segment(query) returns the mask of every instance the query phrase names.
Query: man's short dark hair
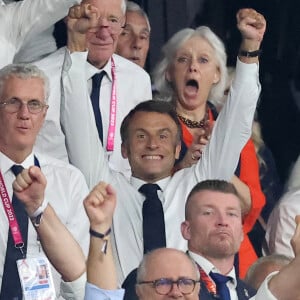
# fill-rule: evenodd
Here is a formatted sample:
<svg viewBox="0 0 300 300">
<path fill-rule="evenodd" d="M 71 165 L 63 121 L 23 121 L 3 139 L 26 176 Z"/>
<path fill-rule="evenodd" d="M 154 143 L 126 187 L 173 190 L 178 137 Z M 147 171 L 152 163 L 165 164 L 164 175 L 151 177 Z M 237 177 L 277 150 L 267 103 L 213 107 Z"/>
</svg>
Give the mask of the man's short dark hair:
<svg viewBox="0 0 300 300">
<path fill-rule="evenodd" d="M 235 187 L 232 183 L 222 180 L 212 179 L 214 180 L 208 180 L 202 181 L 196 184 L 188 195 L 185 208 L 185 216 L 187 219 L 188 209 L 188 208 L 190 200 L 193 196 L 195 194 L 202 191 L 212 191 L 224 193 L 228 194 L 232 194 L 236 196 L 240 199 L 240 197 Z"/>
<path fill-rule="evenodd" d="M 122 122 L 121 126 L 120 131 L 122 142 L 123 143 L 125 143 L 128 139 L 129 134 L 128 130 L 130 123 L 137 112 L 154 112 L 164 114 L 170 116 L 170 117 L 175 123 L 177 127 L 177 138 L 179 143 L 182 139 L 182 131 L 180 123 L 177 116 L 176 111 L 174 107 L 171 103 L 165 101 L 157 100 L 149 100 L 140 103 L 134 108 L 129 112 Z"/>
</svg>

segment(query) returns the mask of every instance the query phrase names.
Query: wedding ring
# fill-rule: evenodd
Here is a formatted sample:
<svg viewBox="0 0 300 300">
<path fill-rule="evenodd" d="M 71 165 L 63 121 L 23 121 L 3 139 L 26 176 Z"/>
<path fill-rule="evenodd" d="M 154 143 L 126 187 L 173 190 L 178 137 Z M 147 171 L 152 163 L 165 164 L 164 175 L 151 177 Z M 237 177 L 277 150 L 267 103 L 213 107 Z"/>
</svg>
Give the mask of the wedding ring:
<svg viewBox="0 0 300 300">
<path fill-rule="evenodd" d="M 192 152 L 191 156 L 192 160 L 196 160 L 196 158 Z"/>
</svg>

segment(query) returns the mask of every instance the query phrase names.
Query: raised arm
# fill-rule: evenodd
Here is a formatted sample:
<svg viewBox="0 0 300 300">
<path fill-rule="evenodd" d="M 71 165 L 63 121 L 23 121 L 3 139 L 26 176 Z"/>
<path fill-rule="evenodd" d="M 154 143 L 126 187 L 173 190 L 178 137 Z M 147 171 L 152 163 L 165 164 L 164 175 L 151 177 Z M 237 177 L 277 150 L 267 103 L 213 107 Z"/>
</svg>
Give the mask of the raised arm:
<svg viewBox="0 0 300 300">
<path fill-rule="evenodd" d="M 232 178 L 235 169 L 237 165 L 239 156 L 242 149 L 248 140 L 251 134 L 252 123 L 257 101 L 259 97 L 260 87 L 258 72 L 258 57 L 244 57 L 240 53 L 236 68 L 236 75 L 229 92 L 228 99 L 219 116 L 214 126 L 210 140 L 203 152 L 202 157 L 196 168 L 199 180 L 203 180 L 203 178 L 215 178 L 229 180 Z M 242 37 L 241 49 L 250 51 L 254 48 L 260 48 L 261 43 L 266 26 L 266 21 L 262 15 L 251 9 L 243 9 L 238 12 L 237 17 L 238 27 L 241 33 Z"/>
<path fill-rule="evenodd" d="M 97 9 L 90 5 L 83 4 L 72 7 L 70 10 L 67 19 L 68 35 L 68 51 L 66 52 L 62 77 L 61 123 L 66 137 L 66 143 L 70 162 L 82 171 L 90 190 L 101 180 L 109 181 L 109 171 L 108 162 L 101 142 L 99 139 L 93 110 L 90 101 L 90 97 L 88 89 L 88 79 L 86 74 L 87 52 L 85 34 L 87 30 L 94 26 L 94 19 L 97 15 Z"/>
<path fill-rule="evenodd" d="M 33 36 L 43 31 L 48 28 L 56 22 L 66 16 L 70 6 L 80 2 L 80 0 L 22 0 L 24 1 L 10 3 L 4 6 L 0 6 L 0 31 L 0 40 L 4 39 L 3 44 L 0 48 L 0 68 L 7 64 L 12 63 L 14 56 L 21 46 L 24 40 Z"/>
<path fill-rule="evenodd" d="M 110 292 L 114 295 L 121 298 L 122 300 L 123 290 L 115 291 L 117 288 L 117 280 L 116 269 L 114 263 L 110 238 L 110 232 L 112 224 L 113 213 L 116 205 L 116 196 L 115 192 L 111 186 L 101 181 L 91 192 L 85 200 L 84 204 L 90 223 L 90 235 L 91 233 L 89 254 L 87 262 L 87 276 L 88 284 L 86 290 L 86 299 L 102 299 L 102 296 L 106 295 L 111 296 Z"/>
<path fill-rule="evenodd" d="M 28 215 L 31 219 L 37 232 L 44 251 L 49 260 L 55 268 L 61 275 L 64 280 L 69 282 L 78 279 L 85 271 L 85 258 L 81 249 L 68 230 L 60 221 L 50 204 L 44 203 L 45 199 L 44 196 L 46 184 L 46 179 L 39 167 L 32 166 L 28 169 L 24 169 L 17 177 L 13 184 L 14 192 L 23 204 Z M 41 219 L 37 218 L 32 218 L 41 207 L 45 207 Z"/>
<path fill-rule="evenodd" d="M 288 265 L 284 267 L 275 275 L 270 275 L 269 280 L 265 280 L 265 281 L 260 288 L 257 295 L 256 300 L 267 300 L 271 299 L 284 300 L 291 300 L 300 299 L 300 291 L 299 287 L 300 283 L 300 275 L 299 271 L 300 265 L 300 215 L 297 215 L 295 219 L 296 223 L 296 229 L 294 235 L 291 240 L 291 243 L 294 251 L 295 257 Z M 273 294 L 267 298 L 266 288 L 266 284 L 268 281 L 268 290 Z"/>
</svg>

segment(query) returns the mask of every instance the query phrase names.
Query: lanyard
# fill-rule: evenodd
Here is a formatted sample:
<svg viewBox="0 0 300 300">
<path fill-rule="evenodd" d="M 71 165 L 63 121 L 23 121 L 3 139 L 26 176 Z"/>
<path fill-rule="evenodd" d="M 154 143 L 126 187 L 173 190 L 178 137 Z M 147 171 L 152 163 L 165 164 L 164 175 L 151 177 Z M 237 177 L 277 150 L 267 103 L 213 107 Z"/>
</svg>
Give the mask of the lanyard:
<svg viewBox="0 0 300 300">
<path fill-rule="evenodd" d="M 112 88 L 110 106 L 110 113 L 109 124 L 107 140 L 107 148 L 106 146 L 107 151 L 113 151 L 114 149 L 114 141 L 116 126 L 116 113 L 117 105 L 116 86 L 116 78 L 115 63 L 113 57 L 111 59 L 111 64 L 112 84 Z"/>
<path fill-rule="evenodd" d="M 18 222 L 16 218 L 13 206 L 9 196 L 7 190 L 2 173 L 0 170 L 0 194 L 2 201 L 3 206 L 7 216 L 9 224 L 9 226 L 14 242 L 16 248 L 20 249 L 21 252 L 25 259 L 25 255 L 23 251 L 24 243 L 22 235 L 19 226 Z M 40 166 L 39 162 L 35 156 L 34 157 L 34 164 L 39 167 L 41 167 Z"/>
<path fill-rule="evenodd" d="M 197 264 L 200 274 L 201 281 L 204 282 L 205 285 L 208 291 L 212 296 L 216 297 L 217 295 L 216 286 L 212 279 L 211 279 L 201 267 L 201 266 Z"/>
</svg>

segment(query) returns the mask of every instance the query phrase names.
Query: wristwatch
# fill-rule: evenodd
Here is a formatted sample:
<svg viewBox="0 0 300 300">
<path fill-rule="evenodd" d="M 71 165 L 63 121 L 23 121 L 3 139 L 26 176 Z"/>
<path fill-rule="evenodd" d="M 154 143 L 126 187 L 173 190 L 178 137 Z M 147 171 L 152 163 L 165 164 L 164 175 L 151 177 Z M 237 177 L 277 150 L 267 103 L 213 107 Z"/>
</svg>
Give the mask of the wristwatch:
<svg viewBox="0 0 300 300">
<path fill-rule="evenodd" d="M 254 51 L 250 51 L 240 50 L 239 52 L 239 56 L 250 57 L 252 58 L 253 57 L 261 56 L 259 55 L 263 52 L 261 51 L 263 50 L 259 49 Z"/>
<path fill-rule="evenodd" d="M 41 223 L 42 218 L 44 210 L 45 210 L 48 204 L 48 201 L 44 200 L 42 204 L 33 214 L 29 216 L 32 222 L 35 227 L 39 227 Z"/>
</svg>

